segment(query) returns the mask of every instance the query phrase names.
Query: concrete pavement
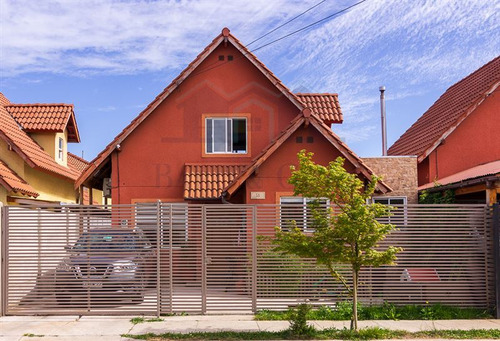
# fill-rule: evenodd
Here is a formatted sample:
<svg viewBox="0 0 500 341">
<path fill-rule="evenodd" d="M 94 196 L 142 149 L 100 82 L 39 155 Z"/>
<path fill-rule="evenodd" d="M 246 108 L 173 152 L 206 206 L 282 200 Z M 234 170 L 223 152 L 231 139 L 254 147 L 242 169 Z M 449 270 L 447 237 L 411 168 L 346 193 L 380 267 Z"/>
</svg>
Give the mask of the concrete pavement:
<svg viewBox="0 0 500 341">
<path fill-rule="evenodd" d="M 66 341 L 100 340 L 107 341 L 127 340 L 119 335 L 126 334 L 134 334 L 176 332 L 183 333 L 199 331 L 278 331 L 288 328 L 288 321 L 254 321 L 252 315 L 194 315 L 192 316 L 182 316 L 164 317 L 162 322 L 146 322 L 133 325 L 130 320 L 133 316 L 113 317 L 81 316 L 10 316 L 0 317 L 0 341 L 36 340 L 47 341 L 51 340 Z M 412 332 L 437 329 L 459 329 L 463 330 L 476 329 L 500 329 L 500 320 L 448 320 L 426 321 L 359 321 L 360 327 L 379 327 L 397 330 L 406 330 Z M 309 322 L 319 329 L 328 328 L 340 328 L 349 327 L 349 321 L 311 321 Z"/>
</svg>

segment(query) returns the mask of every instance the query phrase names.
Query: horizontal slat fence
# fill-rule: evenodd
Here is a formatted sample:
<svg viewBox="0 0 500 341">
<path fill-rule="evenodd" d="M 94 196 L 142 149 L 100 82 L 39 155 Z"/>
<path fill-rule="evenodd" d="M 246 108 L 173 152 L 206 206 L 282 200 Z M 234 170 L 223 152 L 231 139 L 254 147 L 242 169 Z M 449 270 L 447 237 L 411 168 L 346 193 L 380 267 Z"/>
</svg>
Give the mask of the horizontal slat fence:
<svg viewBox="0 0 500 341">
<path fill-rule="evenodd" d="M 2 241 L 3 270 L 2 305 L 4 314 L 74 314 L 101 315 L 189 313 L 247 313 L 263 309 L 281 310 L 305 301 L 315 305 L 334 305 L 348 298 L 342 285 L 312 259 L 285 256 L 273 251 L 270 241 L 276 227 L 285 229 L 293 225 L 312 233 L 310 208 L 300 205 L 196 205 L 159 203 L 148 204 L 101 206 L 11 206 L 3 208 Z M 403 247 L 396 265 L 361 269 L 359 300 L 364 304 L 382 304 L 385 300 L 398 305 L 436 303 L 484 308 L 493 306 L 495 302 L 491 213 L 485 205 L 408 205 L 395 208 L 392 215 L 382 220 L 398 227 L 380 245 L 380 249 L 390 245 Z M 338 270 L 350 280 L 349 268 L 344 264 Z"/>
</svg>

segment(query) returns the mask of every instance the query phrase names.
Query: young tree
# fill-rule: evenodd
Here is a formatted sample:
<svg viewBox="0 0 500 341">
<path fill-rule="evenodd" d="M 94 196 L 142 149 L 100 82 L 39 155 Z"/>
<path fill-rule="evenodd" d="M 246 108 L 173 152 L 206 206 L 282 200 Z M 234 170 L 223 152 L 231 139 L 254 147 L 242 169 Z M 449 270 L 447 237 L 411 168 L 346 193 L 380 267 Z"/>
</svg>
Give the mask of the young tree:
<svg viewBox="0 0 500 341">
<path fill-rule="evenodd" d="M 286 231 L 276 228 L 276 236 L 273 242 L 275 250 L 283 253 L 315 258 L 318 264 L 325 266 L 333 277 L 339 280 L 352 298 L 353 310 L 351 321 L 351 329 L 358 330 L 358 320 L 357 311 L 359 274 L 362 267 L 371 266 L 391 265 L 395 263 L 397 253 L 403 249 L 390 246 L 383 250 L 376 250 L 378 243 L 384 239 L 395 227 L 390 224 L 383 224 L 377 221 L 377 218 L 390 215 L 390 207 L 376 203 L 368 203 L 375 190 L 378 179 L 374 175 L 367 186 L 354 174 L 347 172 L 343 166 L 344 160 L 340 157 L 333 161 L 326 167 L 314 163 L 312 159 L 313 154 L 303 150 L 298 154 L 299 168 L 291 167 L 293 173 L 288 182 L 294 186 L 294 195 L 299 195 L 310 198 L 326 198 L 338 209 L 334 211 L 330 208 L 320 207 L 319 201 L 313 201 L 309 206 L 312 217 L 312 221 L 309 227 L 313 229 L 314 233 L 305 233 L 295 226 L 290 230 Z M 350 264 L 352 272 L 352 286 L 338 270 L 338 265 Z"/>
</svg>

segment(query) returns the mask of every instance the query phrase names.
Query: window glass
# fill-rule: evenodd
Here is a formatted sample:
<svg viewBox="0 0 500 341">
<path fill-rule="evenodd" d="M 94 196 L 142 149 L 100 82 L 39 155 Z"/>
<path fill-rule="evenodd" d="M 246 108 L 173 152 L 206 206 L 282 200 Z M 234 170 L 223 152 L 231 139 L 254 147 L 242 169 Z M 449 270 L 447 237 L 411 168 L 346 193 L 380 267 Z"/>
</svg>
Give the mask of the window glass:
<svg viewBox="0 0 500 341">
<path fill-rule="evenodd" d="M 214 119 L 213 122 L 213 151 L 221 153 L 222 152 L 226 152 L 226 124 L 225 119 Z"/>
<path fill-rule="evenodd" d="M 59 144 L 58 149 L 59 159 L 62 160 L 63 160 L 63 138 L 60 137 L 59 140 Z"/>
<path fill-rule="evenodd" d="M 238 153 L 245 153 L 247 144 L 246 133 L 246 119 L 232 119 L 232 147 L 233 152 Z"/>
<path fill-rule="evenodd" d="M 280 208 L 280 219 L 281 227 L 285 229 L 289 229 L 293 227 L 294 223 L 297 228 L 301 229 L 305 232 L 311 232 L 315 230 L 311 228 L 313 221 L 312 211 L 308 205 L 314 201 L 318 201 L 320 206 L 319 209 L 324 209 L 326 210 L 329 205 L 329 200 L 322 198 L 318 199 L 297 197 L 281 197 L 280 200 L 281 207 Z"/>
<path fill-rule="evenodd" d="M 213 151 L 213 131 L 212 127 L 213 121 L 212 119 L 207 119 L 206 122 L 206 152 L 208 153 L 212 153 Z"/>
</svg>

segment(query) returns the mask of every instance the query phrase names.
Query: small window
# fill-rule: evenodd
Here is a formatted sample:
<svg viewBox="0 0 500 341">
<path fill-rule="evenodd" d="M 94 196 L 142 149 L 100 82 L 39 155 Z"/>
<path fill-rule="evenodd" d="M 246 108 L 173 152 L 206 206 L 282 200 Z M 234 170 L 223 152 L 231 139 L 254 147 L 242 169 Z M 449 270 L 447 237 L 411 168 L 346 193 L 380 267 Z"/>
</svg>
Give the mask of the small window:
<svg viewBox="0 0 500 341">
<path fill-rule="evenodd" d="M 218 153 L 225 154 L 229 153 L 246 154 L 247 152 L 247 118 L 206 118 L 206 154 L 214 154 Z"/>
<path fill-rule="evenodd" d="M 393 206 L 395 209 L 391 211 L 391 216 L 383 218 L 380 221 L 383 223 L 390 223 L 398 226 L 402 226 L 407 225 L 407 209 L 405 205 L 407 204 L 407 197 L 373 197 L 372 202 L 381 204 L 386 205 Z"/>
<path fill-rule="evenodd" d="M 62 137 L 59 137 L 58 144 L 58 154 L 59 160 L 63 161 L 64 151 L 64 141 Z"/>
<path fill-rule="evenodd" d="M 319 201 L 320 209 L 327 209 L 329 205 L 329 200 L 322 198 L 318 199 L 298 197 L 280 197 L 280 223 L 282 229 L 291 229 L 295 224 L 297 227 L 305 232 L 312 232 L 315 230 L 309 226 L 312 224 L 312 213 L 310 207 L 307 206 L 315 200 Z"/>
</svg>

